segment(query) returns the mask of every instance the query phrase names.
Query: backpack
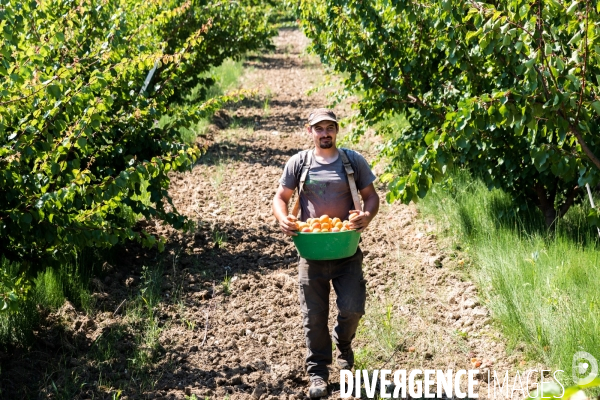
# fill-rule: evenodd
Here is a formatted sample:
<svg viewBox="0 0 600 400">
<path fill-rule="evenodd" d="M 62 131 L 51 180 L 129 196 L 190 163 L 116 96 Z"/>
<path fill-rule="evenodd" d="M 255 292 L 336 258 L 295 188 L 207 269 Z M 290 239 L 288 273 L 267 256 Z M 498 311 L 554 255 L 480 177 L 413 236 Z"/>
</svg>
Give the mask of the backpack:
<svg viewBox="0 0 600 400">
<path fill-rule="evenodd" d="M 297 190 L 298 195 L 294 204 L 292 211 L 292 215 L 297 216 L 299 212 L 300 204 L 300 194 L 303 188 L 312 160 L 312 150 L 305 150 L 300 152 L 300 176 L 296 177 L 299 183 Z M 344 148 L 338 148 L 338 151 L 345 169 L 353 200 L 355 209 L 361 211 L 362 209 L 358 194 L 358 192 L 354 178 L 354 170 Z"/>
</svg>

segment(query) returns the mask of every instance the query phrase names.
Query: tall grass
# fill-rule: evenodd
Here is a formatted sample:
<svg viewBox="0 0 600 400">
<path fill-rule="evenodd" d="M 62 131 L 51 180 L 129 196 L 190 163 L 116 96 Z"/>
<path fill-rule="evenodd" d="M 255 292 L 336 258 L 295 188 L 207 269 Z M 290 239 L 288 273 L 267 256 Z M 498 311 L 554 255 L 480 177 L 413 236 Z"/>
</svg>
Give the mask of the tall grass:
<svg viewBox="0 0 600 400">
<path fill-rule="evenodd" d="M 127 303 L 124 308 L 124 318 L 122 323 L 115 325 L 109 333 L 103 335 L 96 340 L 90 349 L 92 358 L 101 364 L 101 372 L 108 376 L 110 372 L 114 371 L 114 367 L 105 361 L 127 358 L 127 368 L 131 374 L 132 381 L 143 391 L 152 388 L 153 384 L 148 373 L 151 364 L 155 362 L 161 350 L 159 340 L 161 330 L 156 313 L 157 307 L 160 301 L 162 274 L 163 269 L 160 262 L 151 266 L 143 266 L 140 286 L 140 290 L 127 299 Z M 135 346 L 124 349 L 119 349 L 118 343 L 131 336 Z M 107 387 L 114 387 L 117 382 L 112 382 L 110 378 L 105 378 Z"/>
<path fill-rule="evenodd" d="M 207 73 L 207 77 L 209 77 L 215 82 L 208 89 L 206 98 L 212 98 L 220 96 L 237 87 L 240 79 L 244 72 L 243 61 L 239 61 L 228 59 L 219 66 L 211 68 L 211 70 Z"/>
<path fill-rule="evenodd" d="M 221 96 L 237 88 L 239 84 L 240 79 L 244 72 L 243 61 L 238 61 L 227 58 L 220 66 L 212 67 L 208 72 L 201 74 L 200 78 L 206 83 L 197 85 L 191 92 L 186 101 L 191 103 L 198 102 L 203 102 L 209 99 Z M 179 132 L 182 140 L 189 144 L 193 143 L 197 137 L 206 134 L 210 123 L 210 118 L 206 118 L 199 121 L 193 129 L 181 128 Z M 159 124 L 165 124 L 170 121 L 170 117 L 166 116 L 161 118 Z"/>
<path fill-rule="evenodd" d="M 38 273 L 31 282 L 31 289 L 26 298 L 19 303 L 18 311 L 0 313 L 0 349 L 15 345 L 21 345 L 26 346 L 32 343 L 34 330 L 39 324 L 40 320 L 39 309 L 43 309 L 52 311 L 61 307 L 67 298 L 77 307 L 89 313 L 92 312 L 95 300 L 92 296 L 88 286 L 97 258 L 92 252 L 86 251 L 70 263 L 66 263 L 55 268 L 48 268 Z M 17 275 L 19 263 L 11 263 L 0 257 L 0 267 L 8 270 L 9 275 Z"/>
<path fill-rule="evenodd" d="M 419 206 L 425 217 L 433 217 L 449 242 L 450 251 L 464 250 L 469 257 L 468 270 L 478 284 L 489 309 L 501 325 L 510 345 L 525 343 L 529 357 L 566 372 L 565 380 L 570 380 L 573 355 L 579 351 L 586 351 L 600 360 L 600 253 L 600 248 L 596 230 L 586 224 L 587 205 L 579 205 L 572 208 L 552 231 L 547 230 L 541 213 L 534 209 L 516 214 L 510 196 L 500 190 L 489 191 L 482 181 L 475 179 L 465 170 L 458 170 L 447 184 L 436 184 Z"/>
</svg>

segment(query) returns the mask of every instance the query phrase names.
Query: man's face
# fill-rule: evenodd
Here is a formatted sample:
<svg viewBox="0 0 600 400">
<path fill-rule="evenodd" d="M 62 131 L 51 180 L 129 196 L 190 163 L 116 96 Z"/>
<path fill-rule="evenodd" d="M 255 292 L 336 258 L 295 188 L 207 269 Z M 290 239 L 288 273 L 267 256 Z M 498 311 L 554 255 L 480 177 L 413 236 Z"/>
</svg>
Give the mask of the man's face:
<svg viewBox="0 0 600 400">
<path fill-rule="evenodd" d="M 323 149 L 327 149 L 335 146 L 336 141 L 337 129 L 337 125 L 332 121 L 322 121 L 308 128 L 310 134 L 312 135 L 315 145 Z"/>
</svg>

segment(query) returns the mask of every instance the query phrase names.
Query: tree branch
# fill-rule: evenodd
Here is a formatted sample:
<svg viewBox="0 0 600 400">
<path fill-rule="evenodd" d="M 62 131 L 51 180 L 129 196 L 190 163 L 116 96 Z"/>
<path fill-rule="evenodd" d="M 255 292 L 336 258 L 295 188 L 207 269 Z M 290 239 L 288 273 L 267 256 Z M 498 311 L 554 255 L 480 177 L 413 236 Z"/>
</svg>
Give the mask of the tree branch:
<svg viewBox="0 0 600 400">
<path fill-rule="evenodd" d="M 570 125 L 570 129 L 571 133 L 575 136 L 579 144 L 584 152 L 597 168 L 600 169 L 600 160 L 592 151 L 588 146 L 583 137 L 581 133 L 574 125 Z"/>
<path fill-rule="evenodd" d="M 575 187 L 568 191 L 567 198 L 565 202 L 561 207 L 558 213 L 559 218 L 565 215 L 566 213 L 574 203 L 574 201 L 578 194 L 579 190 L 579 186 L 575 186 Z"/>
<path fill-rule="evenodd" d="M 579 117 L 585 91 L 586 83 L 586 74 L 588 62 L 588 33 L 589 11 L 589 0 L 586 3 L 586 19 L 584 37 L 584 63 L 582 73 L 582 80 L 579 99 L 574 125 L 577 125 L 579 121 Z"/>
</svg>

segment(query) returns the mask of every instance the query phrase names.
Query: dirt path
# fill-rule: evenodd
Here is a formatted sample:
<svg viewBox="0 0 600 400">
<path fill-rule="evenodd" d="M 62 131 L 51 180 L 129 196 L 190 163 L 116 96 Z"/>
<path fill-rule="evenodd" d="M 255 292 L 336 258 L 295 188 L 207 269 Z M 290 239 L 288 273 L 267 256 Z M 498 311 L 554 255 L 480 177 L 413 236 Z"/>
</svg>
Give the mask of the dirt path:
<svg viewBox="0 0 600 400">
<path fill-rule="evenodd" d="M 127 357 L 116 355 L 110 360 L 111 385 L 123 388 L 122 398 L 184 398 L 193 394 L 202 399 L 300 399 L 306 396 L 308 381 L 303 365 L 305 347 L 297 297 L 296 251 L 291 240 L 281 235 L 269 209 L 286 159 L 310 144 L 301 127 L 310 109 L 328 104 L 322 92 L 307 97 L 307 91 L 324 78 L 318 61 L 304 54 L 307 39 L 297 30 L 282 30 L 276 40 L 277 52 L 249 60 L 242 86 L 259 90 L 259 96 L 218 115 L 216 123 L 225 129 L 212 128 L 210 137 L 199 139 L 208 146 L 207 154 L 192 172 L 174 177 L 171 193 L 178 209 L 200 223 L 196 233 L 183 234 L 158 225 L 149 228 L 170 238 L 168 261 L 161 279 L 160 304 L 155 307 L 153 317 L 157 319 L 156 339 L 160 349 L 156 363 L 146 372 L 147 382 L 132 382 L 127 372 Z M 378 188 L 382 199 L 381 212 L 364 235 L 361 246 L 366 254 L 364 267 L 369 289 L 368 309 L 355 342 L 358 366 L 393 369 L 472 369 L 472 359 L 481 359 L 480 369 L 511 370 L 520 360 L 519 356 L 506 357 L 503 340 L 489 324 L 488 311 L 479 304 L 475 285 L 462 279 L 460 260 L 439 250 L 432 227 L 419 218 L 415 206 L 386 205 L 383 186 Z M 89 382 L 103 378 L 98 365 L 88 360 L 85 349 L 122 327 L 123 315 L 114 311 L 144 276 L 140 266 L 150 263 L 154 255 L 132 250 L 116 261 L 115 269 L 104 282 L 98 282 L 96 295 L 105 311 L 90 319 L 64 306 L 60 313 L 67 327 L 60 340 L 77 344 L 77 333 L 85 344 L 62 359 L 64 375 L 78 370 Z M 98 384 L 95 389 L 81 390 L 75 398 L 111 398 L 109 389 Z M 376 151 L 373 138 L 356 148 L 370 159 Z M 49 398 L 54 398 L 49 380 L 39 385 Z M 122 334 L 119 345 L 126 348 L 132 339 Z M 349 106 L 338 107 L 340 116 L 349 112 Z M 331 379 L 335 382 L 340 373 L 333 369 Z M 485 386 L 481 387 L 480 398 L 486 398 Z"/>
<path fill-rule="evenodd" d="M 177 208 L 198 212 L 205 223 L 227 232 L 229 242 L 217 252 L 199 244 L 194 257 L 199 263 L 226 270 L 233 278 L 230 296 L 218 295 L 212 300 L 198 300 L 198 293 L 190 293 L 188 301 L 195 303 L 199 310 L 191 318 L 201 317 L 211 307 L 208 338 L 204 346 L 186 357 L 187 366 L 204 369 L 204 377 L 182 383 L 204 396 L 244 398 L 252 394 L 261 398 L 303 398 L 308 381 L 303 370 L 304 342 L 297 300 L 296 255 L 292 242 L 280 234 L 269 209 L 282 168 L 289 157 L 310 144 L 301 129 L 309 109 L 327 104 L 323 93 L 310 96 L 305 95 L 322 77 L 321 67 L 313 58 L 303 55 L 306 40 L 298 30 L 283 30 L 276 42 L 278 51 L 248 63 L 253 68 L 245 77 L 244 86 L 259 89 L 261 101 L 228 112 L 243 125 L 216 133 L 209 150 L 222 165 L 204 165 L 181 177 L 173 187 Z M 381 212 L 363 238 L 362 246 L 366 254 L 365 268 L 369 287 L 368 312 L 355 344 L 359 361 L 370 368 L 383 367 L 386 362 L 388 368 L 467 369 L 480 360 L 484 369 L 509 370 L 518 360 L 518 356 L 507 358 L 499 335 L 490 327 L 487 310 L 479 304 L 475 286 L 470 282 L 461 280 L 460 261 L 439 251 L 432 228 L 420 220 L 414 206 L 388 205 L 383 202 Z M 390 348 L 373 346 L 373 335 L 378 329 L 387 330 L 387 338 L 396 342 L 390 358 Z M 186 349 L 186 344 L 197 343 L 201 335 L 163 332 Z M 376 149 L 371 145 L 358 148 L 368 157 L 373 156 Z M 334 381 L 339 374 L 335 370 L 331 375 Z M 349 111 L 340 106 L 339 115 Z M 330 308 L 335 310 L 333 293 Z M 381 321 L 387 315 L 388 325 Z M 380 188 L 383 200 L 384 188 Z"/>
</svg>

